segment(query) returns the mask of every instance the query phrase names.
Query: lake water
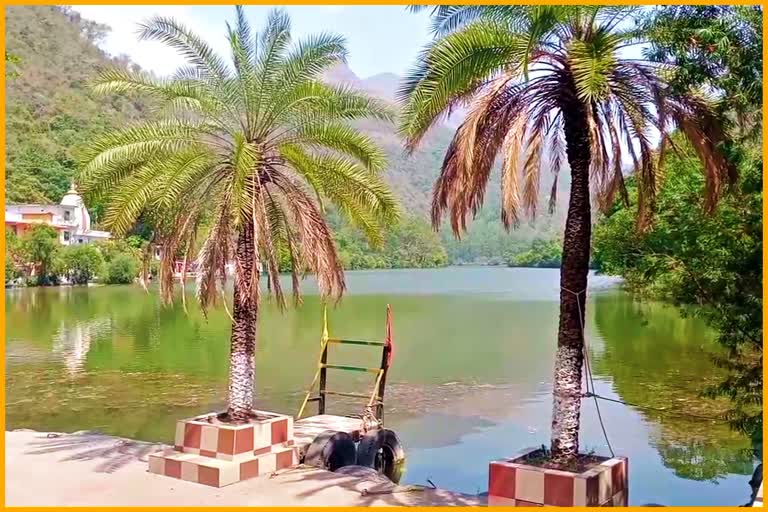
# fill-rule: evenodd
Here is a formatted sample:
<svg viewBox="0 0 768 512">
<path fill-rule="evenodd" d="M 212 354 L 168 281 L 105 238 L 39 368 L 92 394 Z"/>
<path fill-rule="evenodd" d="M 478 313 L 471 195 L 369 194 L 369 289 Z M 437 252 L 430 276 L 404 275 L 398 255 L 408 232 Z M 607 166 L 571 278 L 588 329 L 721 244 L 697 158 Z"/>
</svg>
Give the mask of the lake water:
<svg viewBox="0 0 768 512">
<path fill-rule="evenodd" d="M 359 339 L 384 339 L 386 304 L 393 307 L 395 353 L 386 391 L 385 423 L 397 432 L 406 448 L 407 468 L 403 482 L 423 484 L 429 479 L 440 487 L 470 493 L 487 491 L 488 461 L 510 455 L 524 447 L 548 444 L 551 407 L 551 383 L 558 314 L 558 270 L 478 267 L 455 267 L 442 269 L 347 272 L 348 292 L 339 306 L 328 313 L 332 336 Z M 93 430 L 143 440 L 172 442 L 175 420 L 223 407 L 227 375 L 229 319 L 221 309 L 211 313 L 207 321 L 192 305 L 186 316 L 179 304 L 163 309 L 156 294 L 148 294 L 138 286 L 6 290 L 7 427 L 62 431 Z M 697 397 L 704 385 L 719 378 L 708 357 L 716 349 L 710 332 L 697 319 L 681 318 L 675 309 L 656 303 L 636 303 L 611 278 L 591 276 L 587 318 L 587 333 L 597 393 L 644 408 L 601 401 L 600 408 L 613 451 L 630 459 L 630 504 L 660 503 L 666 505 L 740 505 L 748 500 L 752 458 L 745 452 L 750 443 L 716 419 L 725 405 Z M 303 306 L 280 314 L 272 304 L 263 305 L 257 353 L 257 407 L 295 414 L 313 375 L 319 351 L 321 307 L 311 281 L 306 282 Z M 609 453 L 591 399 L 582 406 L 582 449 Z M 376 366 L 381 353 L 371 348 L 333 346 L 330 360 Z M 333 374 L 329 378 L 329 389 L 367 392 L 372 384 L 368 377 Z M 359 403 L 330 401 L 329 413 L 360 412 Z"/>
</svg>

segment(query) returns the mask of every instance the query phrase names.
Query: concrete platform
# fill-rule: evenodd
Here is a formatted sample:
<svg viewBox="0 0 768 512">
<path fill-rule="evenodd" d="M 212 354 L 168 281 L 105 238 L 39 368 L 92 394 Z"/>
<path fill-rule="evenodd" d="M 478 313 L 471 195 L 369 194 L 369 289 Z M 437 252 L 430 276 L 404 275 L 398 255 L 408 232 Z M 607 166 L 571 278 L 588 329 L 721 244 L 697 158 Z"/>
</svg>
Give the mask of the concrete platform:
<svg viewBox="0 0 768 512">
<path fill-rule="evenodd" d="M 327 430 L 331 430 L 349 433 L 353 438 L 357 438 L 362 428 L 362 420 L 357 418 L 325 414 L 323 415 L 317 415 L 294 421 L 293 428 L 294 441 L 299 450 L 299 455 L 303 457 L 311 443 L 318 435 Z"/>
<path fill-rule="evenodd" d="M 484 498 L 435 489 L 405 492 L 409 487 L 395 486 L 363 471 L 351 471 L 341 474 L 301 466 L 279 472 L 272 476 L 263 476 L 222 488 L 216 488 L 155 475 L 148 472 L 147 456 L 163 446 L 93 433 L 53 434 L 30 431 L 6 431 L 6 506 L 409 506 L 485 506 Z"/>
</svg>

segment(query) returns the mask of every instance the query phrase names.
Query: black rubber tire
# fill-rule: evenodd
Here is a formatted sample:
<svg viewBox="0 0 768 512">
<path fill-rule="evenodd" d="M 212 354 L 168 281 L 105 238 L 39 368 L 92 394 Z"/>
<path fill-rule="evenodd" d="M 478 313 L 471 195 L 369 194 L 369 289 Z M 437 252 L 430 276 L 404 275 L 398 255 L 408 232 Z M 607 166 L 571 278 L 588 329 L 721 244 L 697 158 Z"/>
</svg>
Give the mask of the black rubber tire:
<svg viewBox="0 0 768 512">
<path fill-rule="evenodd" d="M 361 439 L 357 449 L 357 465 L 374 468 L 378 473 L 383 475 L 395 483 L 399 483 L 405 468 L 405 452 L 402 445 L 394 431 L 387 429 L 375 429 L 365 434 Z"/>
<path fill-rule="evenodd" d="M 355 442 L 349 433 L 331 430 L 327 430 L 316 437 L 309 446 L 304 457 L 304 464 L 311 466 L 333 471 L 345 466 L 354 465 L 356 460 L 356 453 Z"/>
</svg>

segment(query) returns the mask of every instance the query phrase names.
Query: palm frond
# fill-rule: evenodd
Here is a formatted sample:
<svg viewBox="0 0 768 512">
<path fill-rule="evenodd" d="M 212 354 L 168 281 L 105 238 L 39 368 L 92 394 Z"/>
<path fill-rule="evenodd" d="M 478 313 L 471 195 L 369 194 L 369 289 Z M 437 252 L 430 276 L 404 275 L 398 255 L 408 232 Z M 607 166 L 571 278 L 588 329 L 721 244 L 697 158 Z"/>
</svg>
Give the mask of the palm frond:
<svg viewBox="0 0 768 512">
<path fill-rule="evenodd" d="M 722 124 L 718 119 L 711 105 L 701 97 L 689 96 L 676 98 L 671 107 L 671 115 L 680 129 L 692 144 L 704 168 L 705 174 L 705 207 L 710 212 L 714 209 L 726 185 L 734 184 L 738 177 L 737 169 L 724 155 L 722 145 L 727 139 L 722 129 Z"/>
<path fill-rule="evenodd" d="M 301 258 L 316 276 L 321 297 L 338 301 L 345 289 L 343 270 L 337 255 L 332 236 L 319 210 L 310 197 L 298 186 L 286 177 L 280 174 L 276 174 L 274 183 L 284 196 L 292 219 L 292 223 L 296 228 L 295 232 L 297 245 L 302 254 Z"/>
<path fill-rule="evenodd" d="M 466 227 L 468 215 L 476 213 L 483 200 L 489 172 L 499 150 L 503 149 L 502 181 L 502 221 L 507 228 L 518 224 L 522 208 L 532 216 L 537 202 L 543 146 L 547 143 L 554 175 L 550 196 L 550 212 L 555 206 L 561 160 L 571 155 L 571 148 L 564 149 L 562 111 L 578 107 L 584 112 L 583 124 L 589 139 L 589 171 L 600 209 L 609 208 L 617 194 L 628 204 L 622 158 L 631 157 L 638 180 L 638 227 L 647 228 L 655 208 L 655 193 L 663 174 L 664 157 L 671 140 L 668 132 L 674 124 L 692 141 L 706 171 L 706 209 L 711 210 L 727 184 L 736 180 L 735 169 L 723 155 L 723 145 L 727 138 L 712 109 L 689 93 L 685 98 L 674 98 L 665 82 L 670 65 L 624 58 L 620 50 L 643 40 L 641 31 L 624 23 L 639 8 L 632 6 L 431 6 L 432 28 L 436 39 L 426 45 L 397 93 L 402 106 L 399 130 L 409 151 L 413 151 L 429 128 L 459 105 L 469 106 L 469 113 L 446 151 L 439 177 L 435 182 L 431 214 L 433 226 L 437 229 L 445 212 L 457 237 Z M 661 133 L 657 155 L 651 144 L 653 129 Z M 511 77 L 503 87 L 494 87 L 505 74 Z M 428 8 L 412 7 L 414 13 Z"/>
<path fill-rule="evenodd" d="M 218 286 L 226 282 L 226 264 L 230 261 L 233 254 L 231 247 L 233 240 L 233 235 L 231 210 L 227 201 L 229 197 L 225 195 L 218 208 L 208 235 L 203 244 L 196 261 L 198 270 L 197 277 L 196 296 L 204 314 L 207 314 L 208 309 L 217 303 L 219 297 Z M 164 259 L 172 259 L 174 255 L 164 255 Z"/>
<path fill-rule="evenodd" d="M 217 55 L 205 41 L 182 24 L 172 18 L 156 16 L 140 24 L 139 40 L 151 40 L 160 42 L 174 49 L 191 64 L 195 66 L 202 75 L 217 82 L 221 82 L 229 77 L 230 72 L 223 59 Z"/>
<path fill-rule="evenodd" d="M 459 99 L 482 85 L 503 70 L 511 71 L 518 68 L 526 49 L 526 41 L 515 34 L 510 33 L 504 26 L 490 22 L 478 22 L 438 40 L 426 49 L 416 65 L 408 74 L 398 92 L 398 97 L 404 104 L 401 113 L 400 132 L 405 139 L 406 147 L 409 151 L 413 150 L 427 131 L 446 110 Z"/>
<path fill-rule="evenodd" d="M 377 173 L 383 170 L 386 164 L 386 158 L 384 153 L 374 142 L 371 138 L 344 124 L 328 121 L 321 121 L 301 125 L 288 139 L 291 143 L 329 150 L 354 157 L 367 169 Z"/>
</svg>

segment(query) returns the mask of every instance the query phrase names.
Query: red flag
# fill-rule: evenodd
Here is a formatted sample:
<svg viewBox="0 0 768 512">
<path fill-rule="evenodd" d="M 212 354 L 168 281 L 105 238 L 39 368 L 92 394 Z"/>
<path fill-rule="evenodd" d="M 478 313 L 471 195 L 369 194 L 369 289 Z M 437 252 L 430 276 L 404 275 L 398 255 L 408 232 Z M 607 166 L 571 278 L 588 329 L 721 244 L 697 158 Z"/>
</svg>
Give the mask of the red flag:
<svg viewBox="0 0 768 512">
<path fill-rule="evenodd" d="M 385 341 L 386 345 L 389 349 L 389 352 L 387 362 L 387 367 L 390 367 L 393 359 L 394 353 L 394 345 L 392 337 L 392 314 L 391 307 L 388 303 L 387 307 L 386 330 L 386 337 Z"/>
</svg>

